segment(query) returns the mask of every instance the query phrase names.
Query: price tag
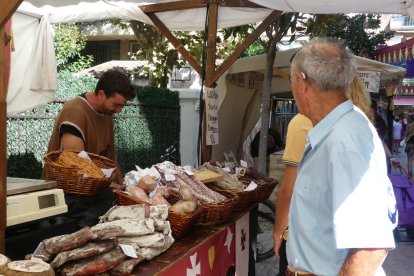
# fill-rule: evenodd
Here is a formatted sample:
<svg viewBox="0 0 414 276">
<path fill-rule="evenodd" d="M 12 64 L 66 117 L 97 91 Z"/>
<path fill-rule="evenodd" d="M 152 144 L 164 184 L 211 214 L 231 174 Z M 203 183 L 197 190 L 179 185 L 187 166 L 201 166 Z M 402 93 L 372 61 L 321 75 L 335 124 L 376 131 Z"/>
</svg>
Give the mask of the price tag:
<svg viewBox="0 0 414 276">
<path fill-rule="evenodd" d="M 166 181 L 172 181 L 176 180 L 175 176 L 170 172 L 167 172 L 166 171 L 165 176 Z"/>
<path fill-rule="evenodd" d="M 31 257 L 31 259 L 32 261 L 43 262 L 43 260 L 37 257 L 38 255 L 39 257 L 44 250 L 44 243 L 42 242 L 41 241 L 33 253 Z"/>
<path fill-rule="evenodd" d="M 223 170 L 223 171 L 228 172 L 230 173 L 231 171 L 232 170 L 228 167 L 224 167 Z"/>
<path fill-rule="evenodd" d="M 129 257 L 136 258 L 137 258 L 137 256 L 135 250 L 132 245 L 119 244 L 119 245 L 121 248 L 124 254 Z"/>
<path fill-rule="evenodd" d="M 246 191 L 251 191 L 256 189 L 257 185 L 255 182 L 251 181 L 251 183 L 243 190 Z"/>
<path fill-rule="evenodd" d="M 195 174 L 191 171 L 187 170 L 185 170 L 185 173 L 190 176 L 194 175 Z"/>
<path fill-rule="evenodd" d="M 247 168 L 248 166 L 247 162 L 243 160 L 240 160 L 240 165 L 243 167 Z"/>
</svg>

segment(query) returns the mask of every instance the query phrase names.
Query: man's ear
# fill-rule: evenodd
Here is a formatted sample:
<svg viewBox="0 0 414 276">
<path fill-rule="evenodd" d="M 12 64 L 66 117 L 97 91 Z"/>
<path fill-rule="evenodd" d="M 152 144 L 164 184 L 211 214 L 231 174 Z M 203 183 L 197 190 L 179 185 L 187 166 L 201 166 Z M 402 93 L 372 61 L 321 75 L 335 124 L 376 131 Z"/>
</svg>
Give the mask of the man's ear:
<svg viewBox="0 0 414 276">
<path fill-rule="evenodd" d="M 101 97 L 99 98 L 104 97 L 105 97 L 105 93 L 104 90 L 100 89 L 102 90 L 99 90 L 97 95 L 99 96 L 97 97 Z"/>
</svg>

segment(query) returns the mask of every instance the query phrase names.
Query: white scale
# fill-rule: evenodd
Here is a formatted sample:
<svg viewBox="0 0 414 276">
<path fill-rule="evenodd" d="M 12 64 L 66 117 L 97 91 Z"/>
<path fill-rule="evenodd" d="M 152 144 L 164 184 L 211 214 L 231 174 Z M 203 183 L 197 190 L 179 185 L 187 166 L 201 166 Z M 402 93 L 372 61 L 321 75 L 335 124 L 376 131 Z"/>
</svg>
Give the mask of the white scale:
<svg viewBox="0 0 414 276">
<path fill-rule="evenodd" d="M 8 177 L 7 178 L 7 226 L 11 226 L 23 223 L 53 216 L 67 212 L 68 210 L 64 197 L 64 193 L 62 189 L 56 189 L 56 181 Z"/>
</svg>

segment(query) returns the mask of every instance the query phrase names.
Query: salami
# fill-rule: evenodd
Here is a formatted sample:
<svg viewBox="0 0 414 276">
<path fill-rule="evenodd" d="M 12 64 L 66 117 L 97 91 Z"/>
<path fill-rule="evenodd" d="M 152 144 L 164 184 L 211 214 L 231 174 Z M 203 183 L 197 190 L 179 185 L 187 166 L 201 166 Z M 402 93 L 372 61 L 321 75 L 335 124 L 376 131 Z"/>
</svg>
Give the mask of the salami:
<svg viewBox="0 0 414 276">
<path fill-rule="evenodd" d="M 43 241 L 44 245 L 44 248 L 48 254 L 53 255 L 57 254 L 61 252 L 70 250 L 81 246 L 89 241 L 93 239 L 93 235 L 89 227 L 86 227 L 74 233 L 54 237 L 47 239 Z"/>
<path fill-rule="evenodd" d="M 116 240 L 106 240 L 99 242 L 89 242 L 83 246 L 75 249 L 59 253 L 54 259 L 51 263 L 51 266 L 56 269 L 65 263 L 71 261 L 81 259 L 86 257 L 90 257 L 101 254 L 108 251 L 112 249 L 117 245 Z"/>
<path fill-rule="evenodd" d="M 61 275 L 66 276 L 73 276 L 94 275 L 111 269 L 119 264 L 127 258 L 118 246 L 110 251 L 103 254 L 92 257 L 85 258 L 75 261 L 70 262 L 64 265 L 60 271 Z"/>
<path fill-rule="evenodd" d="M 226 200 L 226 198 L 222 195 L 210 189 L 202 183 L 196 179 L 194 178 L 190 178 L 185 172 L 181 171 L 177 171 L 176 176 L 179 176 L 177 177 L 183 181 L 179 181 L 180 185 L 186 185 L 192 190 L 195 197 L 203 201 L 210 202 L 218 202 Z"/>
<path fill-rule="evenodd" d="M 121 236 L 138 236 L 148 234 L 154 232 L 154 220 L 149 218 L 147 219 L 124 219 L 107 222 L 98 224 L 92 227 L 91 231 L 96 240 L 100 240 L 118 237 Z"/>
<path fill-rule="evenodd" d="M 136 258 L 129 258 L 125 260 L 119 264 L 109 271 L 109 274 L 113 276 L 124 276 L 131 275 L 131 273 L 136 265 L 143 261 L 145 257 L 139 256 Z"/>
<path fill-rule="evenodd" d="M 150 208 L 146 205 L 131 205 L 127 206 L 114 206 L 110 209 L 102 216 L 100 218 L 100 223 L 101 223 L 122 219 L 143 219 L 147 217 L 149 212 L 148 208 Z"/>
<path fill-rule="evenodd" d="M 154 234 L 150 234 L 142 236 L 134 237 L 120 238 L 119 240 L 119 244 L 123 244 L 132 245 L 135 247 L 147 247 L 160 248 L 164 247 L 164 245 L 168 243 L 169 239 L 168 236 L 166 236 L 160 233 L 152 233 Z"/>
</svg>

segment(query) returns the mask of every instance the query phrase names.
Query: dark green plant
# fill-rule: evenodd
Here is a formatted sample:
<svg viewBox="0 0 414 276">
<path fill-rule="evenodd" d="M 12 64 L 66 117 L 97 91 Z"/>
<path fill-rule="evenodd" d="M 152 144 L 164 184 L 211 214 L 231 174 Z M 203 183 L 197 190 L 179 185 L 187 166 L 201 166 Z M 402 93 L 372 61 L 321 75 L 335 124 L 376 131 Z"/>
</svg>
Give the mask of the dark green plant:
<svg viewBox="0 0 414 276">
<path fill-rule="evenodd" d="M 29 178 L 34 179 L 38 179 L 41 177 L 42 169 L 42 164 L 35 156 L 33 152 L 26 152 L 24 153 L 12 154 L 8 157 L 7 162 L 7 175 L 11 177 Z"/>
</svg>

